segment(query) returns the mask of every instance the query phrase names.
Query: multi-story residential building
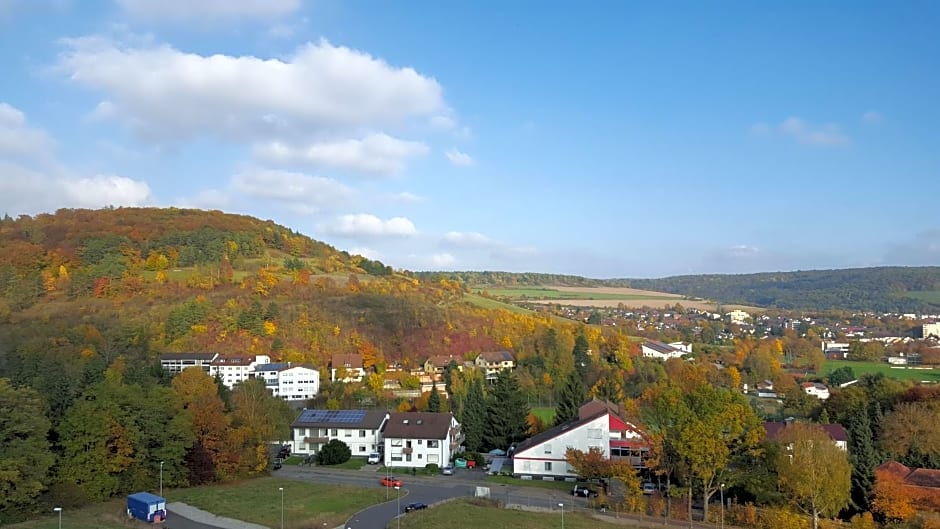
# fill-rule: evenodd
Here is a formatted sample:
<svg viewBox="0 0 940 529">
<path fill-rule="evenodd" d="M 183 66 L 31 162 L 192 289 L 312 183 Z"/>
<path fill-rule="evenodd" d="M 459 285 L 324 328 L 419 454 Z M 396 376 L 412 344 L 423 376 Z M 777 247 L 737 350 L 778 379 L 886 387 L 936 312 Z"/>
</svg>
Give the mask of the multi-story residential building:
<svg viewBox="0 0 940 529">
<path fill-rule="evenodd" d="M 586 452 L 593 448 L 600 449 L 608 459 L 626 459 L 636 468 L 643 469 L 649 453 L 649 445 L 641 431 L 635 426 L 621 418 L 623 411 L 608 402 L 592 399 L 580 407 L 578 417 L 532 437 L 511 448 L 510 453 L 514 475 L 536 478 L 577 478 L 576 472 L 566 461 L 566 449 L 573 448 Z"/>
<path fill-rule="evenodd" d="M 847 433 L 842 425 L 834 423 L 832 424 L 820 424 L 819 427 L 823 429 L 837 447 L 844 451 L 847 451 Z M 765 441 L 776 441 L 781 438 L 789 425 L 794 423 L 791 421 L 786 422 L 764 422 L 765 434 Z"/>
<path fill-rule="evenodd" d="M 464 451 L 462 445 L 464 439 L 460 425 L 451 413 L 412 412 L 414 413 L 391 413 L 382 433 L 384 446 L 384 465 L 391 467 L 422 468 L 431 463 L 443 466 L 449 464 L 454 454 Z"/>
<path fill-rule="evenodd" d="M 251 376 L 263 380 L 267 389 L 275 396 L 290 401 L 298 401 L 311 399 L 315 397 L 319 391 L 320 379 L 319 371 L 308 366 L 296 366 L 289 363 L 270 363 L 257 365 Z"/>
<path fill-rule="evenodd" d="M 440 380 L 443 372 L 452 361 L 456 363 L 459 369 L 462 370 L 464 366 L 464 361 L 462 358 L 451 355 L 437 355 L 428 358 L 423 367 L 426 374 L 430 376 L 434 380 Z"/>
<path fill-rule="evenodd" d="M 220 377 L 224 385 L 231 389 L 238 383 L 246 380 L 251 377 L 257 365 L 262 364 L 270 363 L 270 357 L 266 355 L 258 355 L 253 357 L 248 355 L 228 355 L 217 357 L 210 365 L 209 374 L 214 377 Z"/>
<path fill-rule="evenodd" d="M 742 310 L 736 309 L 726 313 L 730 321 L 730 323 L 740 325 L 746 324 L 750 320 L 751 316 L 750 314 Z"/>
<path fill-rule="evenodd" d="M 364 456 L 382 450 L 382 429 L 388 419 L 389 413 L 383 410 L 325 410 L 307 409 L 302 412 L 292 425 L 292 452 L 299 454 L 315 454 L 327 443 L 336 438 L 349 446 L 353 456 Z"/>
<path fill-rule="evenodd" d="M 330 373 L 331 377 L 331 381 L 336 382 L 338 373 L 340 374 L 339 381 L 346 382 L 361 382 L 365 374 L 363 363 L 362 355 L 358 354 L 334 354 L 331 358 Z"/>
<path fill-rule="evenodd" d="M 927 323 L 923 324 L 922 329 L 922 336 L 924 339 L 932 337 L 935 339 L 940 339 L 940 321 L 935 323 Z"/>
<path fill-rule="evenodd" d="M 173 374 L 177 374 L 188 368 L 198 368 L 209 374 L 210 370 L 210 364 L 219 356 L 218 353 L 166 353 L 160 355 L 161 367 L 166 371 Z"/>
<path fill-rule="evenodd" d="M 515 361 L 512 352 L 505 350 L 493 351 L 483 352 L 475 359 L 474 363 L 478 369 L 484 370 L 485 380 L 491 381 L 495 380 L 498 373 L 502 370 L 507 369 L 511 370 L 515 368 Z"/>
</svg>

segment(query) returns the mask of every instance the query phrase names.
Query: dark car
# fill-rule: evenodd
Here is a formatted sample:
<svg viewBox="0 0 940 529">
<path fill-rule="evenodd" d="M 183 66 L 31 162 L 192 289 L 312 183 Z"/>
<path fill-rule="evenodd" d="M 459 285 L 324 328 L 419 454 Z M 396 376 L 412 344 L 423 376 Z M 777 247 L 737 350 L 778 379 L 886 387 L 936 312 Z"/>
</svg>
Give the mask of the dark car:
<svg viewBox="0 0 940 529">
<path fill-rule="evenodd" d="M 404 510 L 405 512 L 409 512 L 426 509 L 428 506 L 424 503 L 418 502 L 414 502 L 407 505 Z"/>
<path fill-rule="evenodd" d="M 275 460 L 273 466 L 273 470 L 277 470 L 281 468 L 282 468 L 282 462 L 280 458 L 276 459 Z"/>
<path fill-rule="evenodd" d="M 280 458 L 286 458 L 290 456 L 291 454 L 291 449 L 290 445 L 283 445 L 279 450 L 277 457 Z"/>
<path fill-rule="evenodd" d="M 583 497 L 590 497 L 594 498 L 598 497 L 599 493 L 595 490 L 591 488 L 585 486 L 579 485 L 575 485 L 570 493 L 574 496 Z"/>
</svg>

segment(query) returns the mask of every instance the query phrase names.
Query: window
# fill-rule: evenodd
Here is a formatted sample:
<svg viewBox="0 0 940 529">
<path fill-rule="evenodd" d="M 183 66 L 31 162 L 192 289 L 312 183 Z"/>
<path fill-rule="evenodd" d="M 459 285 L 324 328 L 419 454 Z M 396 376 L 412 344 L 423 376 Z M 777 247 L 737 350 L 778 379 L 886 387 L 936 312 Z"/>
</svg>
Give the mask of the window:
<svg viewBox="0 0 940 529">
<path fill-rule="evenodd" d="M 362 438 L 366 437 L 366 430 L 360 430 L 359 433 L 359 437 Z"/>
<path fill-rule="evenodd" d="M 352 431 L 350 430 L 345 430 L 344 432 L 344 436 L 348 438 L 351 437 L 352 437 Z"/>
<path fill-rule="evenodd" d="M 359 450 L 359 452 L 366 452 L 366 447 L 364 445 L 360 445 Z"/>
<path fill-rule="evenodd" d="M 549 472 L 553 471 L 552 470 L 552 462 L 545 462 L 544 465 L 544 471 Z"/>
<path fill-rule="evenodd" d="M 402 457 L 401 454 L 392 454 L 391 457 L 391 461 L 396 462 L 400 462 L 402 461 Z"/>
<path fill-rule="evenodd" d="M 427 447 L 430 448 L 439 448 L 439 445 L 440 441 L 436 440 L 428 440 Z"/>
<path fill-rule="evenodd" d="M 338 430 L 336 429 L 332 429 L 331 432 L 331 436 L 335 437 L 338 436 Z"/>
<path fill-rule="evenodd" d="M 552 447 L 550 443 L 546 443 L 544 446 L 544 454 L 551 454 L 552 452 Z"/>
<path fill-rule="evenodd" d="M 428 463 L 435 463 L 435 464 L 439 462 L 439 455 L 437 454 L 429 454 L 427 459 Z"/>
<path fill-rule="evenodd" d="M 422 445 L 423 440 L 420 440 L 420 438 L 417 442 L 418 445 Z"/>
<path fill-rule="evenodd" d="M 401 447 L 402 445 L 402 439 L 391 439 L 391 446 L 396 447 Z"/>
<path fill-rule="evenodd" d="M 422 458 L 422 454 L 418 453 L 420 454 L 417 454 L 417 457 L 420 461 Z"/>
<path fill-rule="evenodd" d="M 406 462 L 410 462 L 412 460 L 411 458 L 411 454 L 406 454 L 405 456 L 405 460 Z"/>
</svg>

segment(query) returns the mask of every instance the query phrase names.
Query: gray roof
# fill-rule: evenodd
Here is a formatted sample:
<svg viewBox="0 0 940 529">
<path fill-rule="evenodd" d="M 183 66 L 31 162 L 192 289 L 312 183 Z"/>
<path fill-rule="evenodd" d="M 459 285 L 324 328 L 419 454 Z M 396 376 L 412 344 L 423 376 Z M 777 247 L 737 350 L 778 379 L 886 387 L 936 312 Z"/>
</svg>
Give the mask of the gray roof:
<svg viewBox="0 0 940 529">
<path fill-rule="evenodd" d="M 446 439 L 451 425 L 452 413 L 414 412 L 407 412 L 403 413 L 395 412 L 390 415 L 383 432 L 384 438 L 419 439 Z"/>
<path fill-rule="evenodd" d="M 189 353 L 165 353 L 160 355 L 161 361 L 188 360 L 194 360 L 211 361 L 217 357 L 219 353 L 198 353 L 193 352 Z"/>
<path fill-rule="evenodd" d="M 262 364 L 255 366 L 254 371 L 281 371 L 286 369 L 291 366 L 287 363 L 271 363 L 267 364 Z"/>
</svg>

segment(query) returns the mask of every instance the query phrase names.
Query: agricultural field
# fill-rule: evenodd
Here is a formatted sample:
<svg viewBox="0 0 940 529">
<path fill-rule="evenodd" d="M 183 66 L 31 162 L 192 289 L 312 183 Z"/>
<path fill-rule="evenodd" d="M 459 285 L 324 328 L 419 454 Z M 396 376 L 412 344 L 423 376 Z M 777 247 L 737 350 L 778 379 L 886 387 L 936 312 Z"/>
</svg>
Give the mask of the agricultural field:
<svg viewBox="0 0 940 529">
<path fill-rule="evenodd" d="M 687 308 L 695 308 L 705 310 L 716 310 L 716 303 L 699 299 L 691 299 L 680 295 L 629 288 L 613 287 L 585 287 L 543 286 L 540 287 L 484 288 L 473 289 L 479 293 L 486 292 L 492 296 L 517 301 L 546 304 L 560 304 L 585 307 L 617 307 L 621 304 L 628 308 L 638 308 L 647 307 L 660 308 L 678 303 Z M 725 309 L 760 310 L 753 307 L 734 305 L 725 305 Z"/>
<path fill-rule="evenodd" d="M 169 502 L 181 502 L 212 513 L 269 527 L 278 527 L 280 523 L 280 487 L 284 487 L 285 511 L 285 529 L 297 529 L 307 527 L 336 527 L 342 525 L 352 514 L 365 507 L 385 501 L 383 490 L 300 482 L 273 478 L 258 478 L 230 484 L 163 491 Z M 138 526 L 126 520 L 124 499 L 116 499 L 73 510 L 66 508 L 63 512 L 63 526 L 72 529 L 124 529 Z M 50 513 L 49 517 L 8 526 L 19 529 L 56 529 L 59 520 Z"/>
<path fill-rule="evenodd" d="M 933 304 L 940 305 L 940 290 L 932 290 L 930 291 L 913 291 L 906 294 L 907 297 L 913 298 L 929 303 Z"/>
<path fill-rule="evenodd" d="M 459 500 L 442 504 L 429 509 L 408 514 L 388 525 L 388 529 L 397 529 L 399 521 L 401 529 L 452 529 L 455 525 L 454 520 L 460 520 L 459 528 L 474 528 L 527 529 L 537 527 L 559 527 L 561 512 L 531 512 L 498 508 L 485 502 L 470 500 Z M 564 512 L 564 527 L 568 529 L 638 529 L 635 525 L 619 523 L 607 523 L 582 513 Z"/>
<path fill-rule="evenodd" d="M 881 373 L 888 377 L 903 380 L 909 380 L 919 382 L 940 383 L 940 369 L 917 366 L 910 367 L 906 366 L 894 366 L 881 362 L 860 362 L 844 360 L 827 360 L 823 366 L 821 374 L 824 376 L 841 367 L 851 367 L 856 377 L 869 373 Z"/>
</svg>

